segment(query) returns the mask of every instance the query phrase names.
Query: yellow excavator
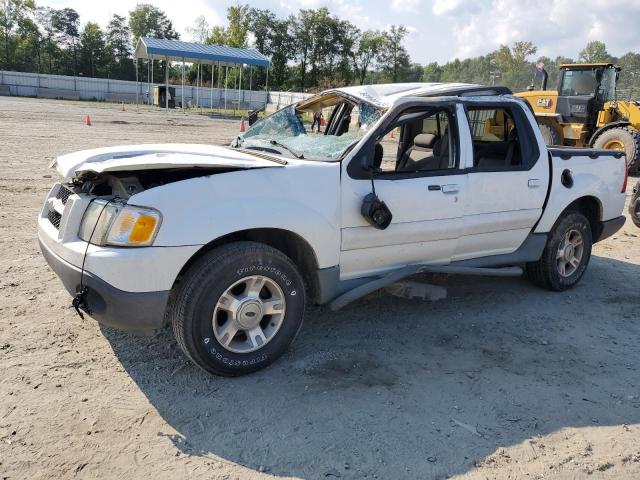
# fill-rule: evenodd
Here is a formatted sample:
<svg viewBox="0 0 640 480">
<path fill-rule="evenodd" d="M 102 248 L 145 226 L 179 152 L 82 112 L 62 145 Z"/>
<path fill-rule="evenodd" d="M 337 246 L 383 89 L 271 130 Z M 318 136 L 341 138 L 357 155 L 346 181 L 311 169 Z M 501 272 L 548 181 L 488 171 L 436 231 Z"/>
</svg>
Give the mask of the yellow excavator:
<svg viewBox="0 0 640 480">
<path fill-rule="evenodd" d="M 560 64 L 559 84 L 556 90 L 546 90 L 548 76 L 543 64 L 538 63 L 538 76 L 542 77 L 540 90 L 534 90 L 533 84 L 528 91 L 515 94 L 528 102 L 536 117 L 543 137 L 547 145 L 585 146 L 625 151 L 629 170 L 634 173 L 640 171 L 640 106 L 637 102 L 621 101 L 616 99 L 616 85 L 621 68 L 611 63 Z"/>
</svg>

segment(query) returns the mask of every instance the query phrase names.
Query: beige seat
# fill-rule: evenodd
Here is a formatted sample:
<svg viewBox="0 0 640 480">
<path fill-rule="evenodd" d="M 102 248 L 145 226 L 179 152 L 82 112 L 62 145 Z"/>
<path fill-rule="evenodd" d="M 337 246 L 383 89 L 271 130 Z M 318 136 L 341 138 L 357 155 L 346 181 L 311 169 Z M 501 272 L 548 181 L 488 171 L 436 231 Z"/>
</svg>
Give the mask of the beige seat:
<svg viewBox="0 0 640 480">
<path fill-rule="evenodd" d="M 442 138 L 436 135 L 427 133 L 423 133 L 418 135 L 414 138 L 413 145 L 406 151 L 404 165 L 401 171 L 423 171 L 443 169 L 448 168 L 449 158 L 449 140 L 447 132 Z"/>
</svg>

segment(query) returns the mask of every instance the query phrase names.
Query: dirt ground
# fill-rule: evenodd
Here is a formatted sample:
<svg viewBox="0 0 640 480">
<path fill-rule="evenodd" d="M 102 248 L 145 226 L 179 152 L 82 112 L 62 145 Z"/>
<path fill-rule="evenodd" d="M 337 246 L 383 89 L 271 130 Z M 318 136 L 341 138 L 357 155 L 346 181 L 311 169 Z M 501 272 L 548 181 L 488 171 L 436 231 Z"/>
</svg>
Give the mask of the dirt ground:
<svg viewBox="0 0 640 480">
<path fill-rule="evenodd" d="M 40 254 L 36 238 L 36 215 L 57 174 L 46 167 L 56 155 L 84 148 L 131 143 L 172 141 L 226 143 L 237 133 L 238 122 L 155 112 L 122 112 L 114 106 L 0 97 L 0 464 L 1 478 L 208 478 L 403 479 L 640 478 L 640 296 L 640 231 L 629 220 L 623 230 L 597 247 L 583 282 L 567 293 L 553 293 L 536 288 L 523 279 L 441 277 L 436 280 L 449 288 L 449 298 L 433 303 L 406 300 L 379 292 L 336 313 L 315 306 L 309 309 L 302 332 L 288 353 L 269 369 L 235 380 L 208 376 L 184 359 L 168 330 L 151 337 L 137 337 L 100 327 L 92 319 L 81 320 L 69 305 L 71 300 Z M 91 115 L 93 126 L 84 126 L 86 115 Z"/>
</svg>

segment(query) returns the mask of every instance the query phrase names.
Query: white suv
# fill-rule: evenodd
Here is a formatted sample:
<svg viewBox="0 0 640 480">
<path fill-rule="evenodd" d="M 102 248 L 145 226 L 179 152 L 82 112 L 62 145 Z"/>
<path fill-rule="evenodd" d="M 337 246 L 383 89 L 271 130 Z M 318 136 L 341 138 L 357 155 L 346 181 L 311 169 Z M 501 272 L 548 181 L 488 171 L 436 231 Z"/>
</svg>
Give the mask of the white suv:
<svg viewBox="0 0 640 480">
<path fill-rule="evenodd" d="M 456 84 L 394 84 L 334 89 L 294 104 L 257 123 L 227 147 L 204 145 L 140 145 L 84 151 L 62 156 L 54 162 L 65 181 L 52 187 L 37 223 L 42 252 L 74 298 L 74 305 L 104 324 L 132 331 L 154 330 L 171 323 L 178 342 L 189 359 L 209 372 L 226 375 L 244 374 L 266 366 L 282 354 L 301 328 L 306 302 L 329 303 L 335 309 L 379 287 L 419 271 L 488 275 L 520 275 L 525 271 L 535 283 L 555 291 L 571 287 L 581 278 L 588 264 L 592 245 L 622 227 L 626 182 L 625 161 L 621 152 L 546 147 L 528 106 L 503 88 Z M 319 133 L 311 133 L 309 119 L 320 110 L 327 121 Z"/>
</svg>

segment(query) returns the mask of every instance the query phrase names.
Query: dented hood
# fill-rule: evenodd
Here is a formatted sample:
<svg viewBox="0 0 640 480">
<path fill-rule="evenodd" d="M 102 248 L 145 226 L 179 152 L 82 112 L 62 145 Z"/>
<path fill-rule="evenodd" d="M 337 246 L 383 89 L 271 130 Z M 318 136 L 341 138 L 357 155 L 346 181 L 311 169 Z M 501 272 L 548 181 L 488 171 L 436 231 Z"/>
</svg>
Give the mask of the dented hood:
<svg viewBox="0 0 640 480">
<path fill-rule="evenodd" d="M 199 144 L 145 144 L 102 148 L 80 151 L 60 156 L 51 164 L 63 178 L 70 178 L 79 173 L 91 171 L 95 173 L 140 170 L 177 168 L 235 168 L 242 169 L 272 167 L 282 166 L 276 159 L 272 160 L 262 155 L 258 157 L 251 154 L 225 147 Z"/>
</svg>

